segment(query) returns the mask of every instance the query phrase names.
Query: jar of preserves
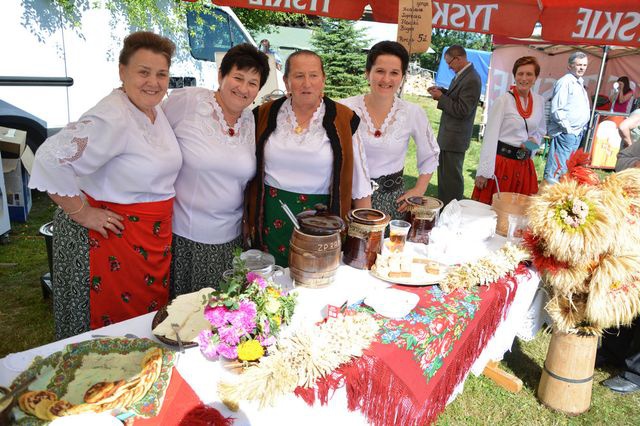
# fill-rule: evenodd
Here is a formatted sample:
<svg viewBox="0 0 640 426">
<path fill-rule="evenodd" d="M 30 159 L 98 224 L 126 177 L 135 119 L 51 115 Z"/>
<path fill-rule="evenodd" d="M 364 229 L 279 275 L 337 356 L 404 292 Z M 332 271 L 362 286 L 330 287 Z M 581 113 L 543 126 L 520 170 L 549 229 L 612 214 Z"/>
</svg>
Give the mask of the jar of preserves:
<svg viewBox="0 0 640 426">
<path fill-rule="evenodd" d="M 343 262 L 348 265 L 360 269 L 370 269 L 375 263 L 378 254 L 381 253 L 384 241 L 384 232 L 391 217 L 380 210 L 366 208 L 350 210 L 347 220 L 348 224 L 347 235 L 344 247 Z"/>
<path fill-rule="evenodd" d="M 408 207 L 408 220 L 411 225 L 408 237 L 408 240 L 412 242 L 428 244 L 430 232 L 434 227 L 439 216 L 439 213 L 443 206 L 443 202 L 436 198 L 425 196 L 415 196 L 407 199 Z"/>
</svg>

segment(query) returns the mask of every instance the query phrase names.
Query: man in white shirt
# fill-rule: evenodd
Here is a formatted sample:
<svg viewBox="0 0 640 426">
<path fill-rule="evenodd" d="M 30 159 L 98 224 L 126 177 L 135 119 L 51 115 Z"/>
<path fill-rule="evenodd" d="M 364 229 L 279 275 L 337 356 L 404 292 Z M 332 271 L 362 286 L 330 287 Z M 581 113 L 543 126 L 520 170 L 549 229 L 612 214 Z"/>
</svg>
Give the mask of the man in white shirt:
<svg viewBox="0 0 640 426">
<path fill-rule="evenodd" d="M 588 59 L 585 53 L 577 51 L 569 55 L 568 66 L 569 72 L 555 83 L 551 103 L 551 112 L 548 133 L 552 138 L 544 173 L 544 179 L 549 183 L 556 183 L 567 170 L 566 162 L 569 158 L 578 148 L 590 117 L 590 105 L 583 78 L 588 65 Z"/>
</svg>

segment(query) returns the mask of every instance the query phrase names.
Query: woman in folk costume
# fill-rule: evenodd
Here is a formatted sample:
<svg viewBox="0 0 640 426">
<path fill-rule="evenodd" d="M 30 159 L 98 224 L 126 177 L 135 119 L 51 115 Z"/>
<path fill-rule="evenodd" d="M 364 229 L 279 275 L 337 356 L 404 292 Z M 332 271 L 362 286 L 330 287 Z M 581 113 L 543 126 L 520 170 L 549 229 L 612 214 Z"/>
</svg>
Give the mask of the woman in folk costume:
<svg viewBox="0 0 640 426">
<path fill-rule="evenodd" d="M 170 40 L 149 32 L 137 32 L 126 37 L 119 59 L 119 71 L 122 87 L 115 90 L 82 116 L 46 141 L 37 152 L 29 187 L 48 192 L 53 201 L 59 206 L 54 218 L 53 254 L 54 258 L 53 285 L 55 329 L 57 338 L 66 337 L 156 310 L 167 303 L 170 264 L 171 224 L 175 180 L 182 163 L 181 153 L 173 132 L 159 105 L 168 88 L 170 62 L 176 47 Z"/>
<path fill-rule="evenodd" d="M 530 195 L 538 192 L 537 176 L 532 158 L 546 132 L 543 97 L 530 91 L 540 73 L 540 67 L 535 57 L 525 56 L 515 61 L 512 71 L 516 82 L 509 92 L 499 97 L 491 108 L 483 140 L 472 199 L 488 204 L 492 203 L 492 197 L 498 190 L 502 192 L 512 192 Z M 499 188 L 495 187 L 498 180 Z"/>
<path fill-rule="evenodd" d="M 312 51 L 302 50 L 290 55 L 285 64 L 284 79 L 289 96 L 261 105 L 255 109 L 258 170 L 248 197 L 248 228 L 253 246 L 267 250 L 275 256 L 277 264 L 284 266 L 288 264 L 289 241 L 293 228 L 291 221 L 285 215 L 279 203 L 284 202 L 296 214 L 319 203 L 327 205 L 330 212 L 344 218 L 352 207 L 370 207 L 371 186 L 366 166 L 364 149 L 356 133 L 360 120 L 353 111 L 323 95 L 325 75 L 321 58 Z"/>
<path fill-rule="evenodd" d="M 372 47 L 367 57 L 366 68 L 366 75 L 370 88 L 369 93 L 348 98 L 341 102 L 355 111 L 362 119 L 358 134 L 364 145 L 370 174 L 378 185 L 372 196 L 372 207 L 386 212 L 394 219 L 404 219 L 405 201 L 409 197 L 425 195 L 432 173 L 436 170 L 438 163 L 439 148 L 431 126 L 424 110 L 419 106 L 401 99 L 396 95 L 408 68 L 409 56 L 403 45 L 393 41 L 382 41 Z M 416 144 L 419 177 L 414 187 L 405 191 L 403 171 L 406 154 L 411 136 Z"/>
<path fill-rule="evenodd" d="M 163 109 L 178 139 L 184 162 L 176 182 L 176 201 L 174 207 L 171 282 L 171 296 L 197 291 L 208 286 L 217 286 L 225 270 L 231 268 L 234 248 L 241 246 L 241 227 L 243 212 L 245 187 L 256 171 L 254 117 L 248 108 L 269 76 L 268 57 L 249 44 L 240 44 L 230 49 L 221 61 L 218 74 L 219 87 L 217 91 L 201 88 L 187 88 L 174 90 L 163 105 Z"/>
</svg>

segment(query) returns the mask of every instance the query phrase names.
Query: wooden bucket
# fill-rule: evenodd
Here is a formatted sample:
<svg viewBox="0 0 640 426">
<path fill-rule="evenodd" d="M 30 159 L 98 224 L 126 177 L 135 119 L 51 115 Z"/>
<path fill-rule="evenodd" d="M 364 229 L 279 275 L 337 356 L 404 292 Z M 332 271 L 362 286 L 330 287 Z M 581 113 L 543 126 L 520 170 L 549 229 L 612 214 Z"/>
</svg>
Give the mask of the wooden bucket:
<svg viewBox="0 0 640 426">
<path fill-rule="evenodd" d="M 526 211 L 530 202 L 530 197 L 519 193 L 503 192 L 494 194 L 492 198 L 492 208 L 497 212 L 497 221 L 496 232 L 500 235 L 507 236 L 509 227 L 509 223 L 508 219 L 509 215 L 526 216 Z"/>
<path fill-rule="evenodd" d="M 327 286 L 334 281 L 335 275 L 340 262 L 341 248 L 341 243 L 339 231 L 330 235 L 322 236 L 305 234 L 295 228 L 290 242 L 289 263 L 290 275 L 297 285 L 306 287 L 319 288 Z"/>
<path fill-rule="evenodd" d="M 590 406 L 593 383 L 593 376 L 598 340 L 597 336 L 582 336 L 554 331 L 550 342 L 539 385 L 537 395 L 541 403 L 550 408 L 571 415 L 578 415 L 588 410 Z"/>
</svg>

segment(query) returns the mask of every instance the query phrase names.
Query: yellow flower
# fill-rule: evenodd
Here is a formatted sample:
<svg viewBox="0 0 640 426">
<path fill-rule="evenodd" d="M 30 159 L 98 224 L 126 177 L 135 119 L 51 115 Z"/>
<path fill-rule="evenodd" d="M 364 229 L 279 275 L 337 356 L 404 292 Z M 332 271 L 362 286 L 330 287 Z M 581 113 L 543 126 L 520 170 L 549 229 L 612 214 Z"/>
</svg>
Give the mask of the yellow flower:
<svg viewBox="0 0 640 426">
<path fill-rule="evenodd" d="M 272 320 L 277 323 L 278 326 L 281 325 L 282 319 L 279 315 L 275 315 L 271 317 Z"/>
<path fill-rule="evenodd" d="M 280 293 L 276 288 L 272 287 L 268 287 L 267 289 L 267 293 L 272 296 L 276 298 L 280 297 Z"/>
<path fill-rule="evenodd" d="M 245 361 L 254 361 L 260 359 L 264 354 L 264 350 L 262 346 L 259 341 L 253 339 L 240 343 L 237 348 L 238 355 L 238 359 Z"/>
</svg>

